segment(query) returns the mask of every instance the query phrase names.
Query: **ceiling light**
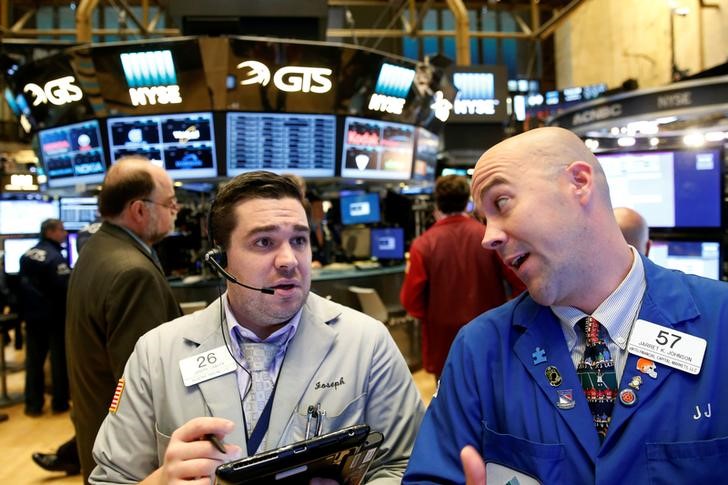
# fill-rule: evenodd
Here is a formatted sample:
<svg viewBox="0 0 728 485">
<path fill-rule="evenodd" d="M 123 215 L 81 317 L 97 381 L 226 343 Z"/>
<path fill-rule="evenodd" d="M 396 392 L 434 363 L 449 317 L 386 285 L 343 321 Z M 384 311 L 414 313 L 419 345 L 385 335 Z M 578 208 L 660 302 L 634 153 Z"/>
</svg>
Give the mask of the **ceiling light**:
<svg viewBox="0 0 728 485">
<path fill-rule="evenodd" d="M 712 132 L 708 132 L 704 134 L 704 137 L 705 141 L 712 142 L 719 142 L 725 139 L 725 134 L 722 132 L 718 131 L 714 131 Z"/>
<path fill-rule="evenodd" d="M 651 137 L 649 140 L 650 147 L 651 146 L 657 146 L 659 143 L 659 138 L 655 137 Z"/>
<path fill-rule="evenodd" d="M 705 139 L 701 133 L 691 133 L 683 136 L 683 142 L 686 146 L 697 147 L 704 145 Z"/>
<path fill-rule="evenodd" d="M 633 137 L 621 137 L 617 139 L 617 144 L 622 147 L 627 147 L 634 146 L 637 140 Z"/>
</svg>

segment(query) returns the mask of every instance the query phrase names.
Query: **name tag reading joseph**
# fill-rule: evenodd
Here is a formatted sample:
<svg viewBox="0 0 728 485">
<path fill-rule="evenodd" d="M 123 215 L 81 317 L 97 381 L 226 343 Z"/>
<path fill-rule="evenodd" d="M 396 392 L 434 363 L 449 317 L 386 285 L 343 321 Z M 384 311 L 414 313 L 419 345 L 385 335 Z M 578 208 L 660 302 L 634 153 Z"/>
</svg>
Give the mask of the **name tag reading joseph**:
<svg viewBox="0 0 728 485">
<path fill-rule="evenodd" d="M 707 344 L 706 340 L 671 328 L 655 324 L 645 320 L 638 319 L 633 327 L 627 349 L 631 353 L 692 374 L 697 375 L 700 371 Z"/>
<path fill-rule="evenodd" d="M 188 387 L 213 378 L 236 370 L 236 364 L 225 346 L 220 347 L 206 351 L 179 361 L 179 365 L 184 384 Z"/>
</svg>

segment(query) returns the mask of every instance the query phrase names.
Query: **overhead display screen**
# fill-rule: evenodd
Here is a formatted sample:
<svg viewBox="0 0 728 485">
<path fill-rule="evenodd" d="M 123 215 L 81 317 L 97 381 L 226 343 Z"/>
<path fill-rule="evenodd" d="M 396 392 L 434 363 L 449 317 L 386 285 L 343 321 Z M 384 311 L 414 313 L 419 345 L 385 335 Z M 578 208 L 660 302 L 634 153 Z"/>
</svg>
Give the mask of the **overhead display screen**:
<svg viewBox="0 0 728 485">
<path fill-rule="evenodd" d="M 341 176 L 347 178 L 399 180 L 407 180 L 411 177 L 414 149 L 414 127 L 410 125 L 353 117 L 347 117 L 345 121 Z"/>
<path fill-rule="evenodd" d="M 307 177 L 333 177 L 335 172 L 336 142 L 336 118 L 332 115 L 280 114 L 261 113 L 227 113 L 227 175 L 234 176 L 250 170 L 266 170 L 278 173 L 289 173 Z"/>
<path fill-rule="evenodd" d="M 40 131 L 38 137 L 41 156 L 50 187 L 71 186 L 82 183 L 101 183 L 106 169 L 98 121 L 94 120 Z"/>
<path fill-rule="evenodd" d="M 13 239 L 7 239 L 3 240 L 3 260 L 4 270 L 6 274 L 17 274 L 20 270 L 20 258 L 30 249 L 38 243 L 38 238 L 21 238 L 17 239 Z"/>
<path fill-rule="evenodd" d="M 108 120 L 109 143 L 112 163 L 125 156 L 135 154 L 144 156 L 154 163 L 165 168 L 174 180 L 216 177 L 217 171 L 212 113 L 186 113 L 153 116 L 114 118 Z"/>
<path fill-rule="evenodd" d="M 426 182 L 434 182 L 437 162 L 437 156 L 439 148 L 439 136 L 421 127 L 416 127 L 417 138 L 412 177 L 413 181 Z"/>
<path fill-rule="evenodd" d="M 0 201 L 0 234 L 32 234 L 36 235 L 40 233 L 41 223 L 47 219 L 59 219 L 59 207 L 57 201 L 39 194 L 3 194 L 3 198 Z"/>
<path fill-rule="evenodd" d="M 95 222 L 98 218 L 98 212 L 97 197 L 62 197 L 60 200 L 60 218 L 63 222 L 66 230 L 79 230 L 91 223 Z"/>
<path fill-rule="evenodd" d="M 721 227 L 721 170 L 722 160 L 720 150 L 697 150 L 695 151 L 669 151 L 601 154 L 597 155 L 607 177 L 613 207 L 629 207 L 639 212 L 645 219 L 651 228 Z"/>
</svg>

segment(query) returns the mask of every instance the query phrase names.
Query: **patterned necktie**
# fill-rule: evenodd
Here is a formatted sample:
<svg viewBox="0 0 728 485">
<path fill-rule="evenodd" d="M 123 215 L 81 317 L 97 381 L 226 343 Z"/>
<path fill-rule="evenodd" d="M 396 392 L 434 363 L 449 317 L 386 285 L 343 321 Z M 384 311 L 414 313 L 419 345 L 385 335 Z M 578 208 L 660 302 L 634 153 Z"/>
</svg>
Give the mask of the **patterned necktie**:
<svg viewBox="0 0 728 485">
<path fill-rule="evenodd" d="M 586 346 L 583 358 L 577 367 L 577 374 L 583 387 L 600 441 L 603 441 L 607 433 L 617 392 L 617 384 L 613 360 L 605 342 L 606 330 L 599 322 L 590 316 L 586 316 L 576 324 L 584 331 L 586 338 Z"/>
<path fill-rule="evenodd" d="M 243 405 L 247 430 L 250 437 L 271 395 L 274 385 L 274 381 L 269 370 L 279 349 L 279 345 L 270 343 L 254 343 L 243 343 L 242 348 L 243 356 L 250 372 L 251 386 L 243 401 Z"/>
</svg>

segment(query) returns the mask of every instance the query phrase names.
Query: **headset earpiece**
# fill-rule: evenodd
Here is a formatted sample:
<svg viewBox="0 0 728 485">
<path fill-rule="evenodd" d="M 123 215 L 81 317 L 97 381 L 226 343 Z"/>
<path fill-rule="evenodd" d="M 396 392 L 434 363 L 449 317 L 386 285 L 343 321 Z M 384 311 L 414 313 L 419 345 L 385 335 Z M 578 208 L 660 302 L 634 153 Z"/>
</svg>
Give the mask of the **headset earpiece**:
<svg viewBox="0 0 728 485">
<path fill-rule="evenodd" d="M 213 253 L 212 256 L 215 260 L 221 267 L 226 268 L 227 266 L 227 258 L 226 253 L 220 245 L 216 245 L 213 249 Z"/>
</svg>

